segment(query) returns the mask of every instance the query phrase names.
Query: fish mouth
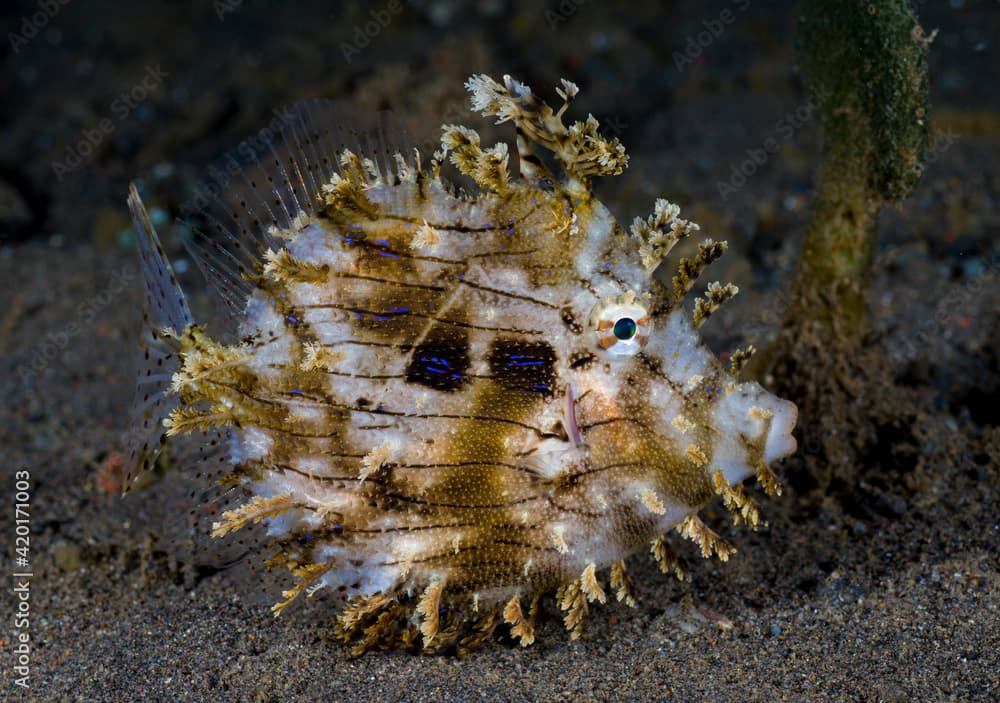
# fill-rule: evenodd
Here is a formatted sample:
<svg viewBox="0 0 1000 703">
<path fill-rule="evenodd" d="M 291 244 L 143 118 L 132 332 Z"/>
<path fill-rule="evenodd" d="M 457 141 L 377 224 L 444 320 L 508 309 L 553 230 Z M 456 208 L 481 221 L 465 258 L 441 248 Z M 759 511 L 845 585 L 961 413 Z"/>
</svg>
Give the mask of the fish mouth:
<svg viewBox="0 0 1000 703">
<path fill-rule="evenodd" d="M 772 409 L 773 414 L 768 431 L 764 449 L 765 461 L 769 464 L 773 461 L 789 455 L 796 451 L 797 443 L 792 433 L 797 421 L 798 411 L 797 407 L 794 403 L 784 400 L 779 400 Z"/>
</svg>

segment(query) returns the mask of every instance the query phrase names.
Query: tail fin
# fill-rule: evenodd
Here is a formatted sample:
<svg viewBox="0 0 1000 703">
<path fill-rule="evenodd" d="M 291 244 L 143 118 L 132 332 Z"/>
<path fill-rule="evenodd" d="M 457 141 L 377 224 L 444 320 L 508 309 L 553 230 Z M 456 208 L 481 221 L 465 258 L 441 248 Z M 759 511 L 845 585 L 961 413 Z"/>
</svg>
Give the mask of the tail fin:
<svg viewBox="0 0 1000 703">
<path fill-rule="evenodd" d="M 126 474 L 122 484 L 122 494 L 127 493 L 137 477 L 151 469 L 166 438 L 163 421 L 179 403 L 178 398 L 168 393 L 172 377 L 179 367 L 178 338 L 192 321 L 189 308 L 135 185 L 131 183 L 128 198 L 145 285 L 143 321 L 137 369 L 136 389 L 132 407 Z"/>
</svg>

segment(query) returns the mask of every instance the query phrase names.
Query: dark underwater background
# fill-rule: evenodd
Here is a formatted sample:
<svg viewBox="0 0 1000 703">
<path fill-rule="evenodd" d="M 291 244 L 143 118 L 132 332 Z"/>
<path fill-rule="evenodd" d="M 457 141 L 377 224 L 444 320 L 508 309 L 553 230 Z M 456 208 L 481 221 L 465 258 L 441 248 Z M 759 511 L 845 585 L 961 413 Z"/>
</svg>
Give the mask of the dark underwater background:
<svg viewBox="0 0 1000 703">
<path fill-rule="evenodd" d="M 389 108 L 404 120 L 414 143 L 433 146 L 441 122 L 461 122 L 481 130 L 485 141 L 511 136 L 470 111 L 463 83 L 473 73 L 512 74 L 553 104 L 560 77 L 581 86 L 570 116 L 595 115 L 632 156 L 624 175 L 597 184 L 597 191 L 623 222 L 648 214 L 657 196 L 671 199 L 711 237 L 728 239 L 732 251 L 712 272 L 742 290 L 703 330 L 715 350 L 768 341 L 781 320 L 809 213 L 820 150 L 816 114 L 797 74 L 794 43 L 800 10 L 795 2 L 662 2 L 393 0 L 370 2 L 4 2 L 0 24 L 0 489 L 4 507 L 0 644 L 3 701 L 646 701 L 986 701 L 1000 696 L 1000 381 L 998 375 L 1000 292 L 1000 3 L 970 0 L 914 3 L 924 30 L 939 30 L 929 53 L 932 140 L 922 181 L 903 204 L 881 212 L 870 305 L 874 329 L 892 364 L 865 392 L 904 388 L 913 401 L 869 437 L 856 478 L 820 484 L 804 470 L 804 457 L 822 460 L 814 443 L 777 467 L 786 493 L 759 499 L 769 526 L 757 533 L 731 529 L 722 510 L 708 509 L 708 520 L 740 549 L 728 563 L 704 561 L 688 549 L 689 582 L 670 581 L 641 553 L 630 564 L 640 600 L 636 610 L 617 604 L 592 609 L 583 639 L 570 643 L 553 602 L 546 603 L 536 644 L 524 650 L 502 633 L 468 659 L 379 652 L 354 660 L 332 640 L 329 613 L 318 607 L 275 619 L 224 572 L 199 572 L 179 558 L 171 538 L 188 513 L 173 477 L 123 501 L 113 490 L 127 424 L 142 286 L 125 201 L 129 182 L 137 180 L 194 307 L 209 307 L 208 291 L 184 249 L 187 227 L 177 220 L 198 195 L 198 182 L 219 158 L 254 159 L 285 105 L 314 96 L 344 99 L 363 114 Z M 18 620 L 15 507 L 22 471 L 30 477 L 30 618 Z M 29 675 L 20 676 L 16 649 L 21 633 L 30 633 Z"/>
</svg>

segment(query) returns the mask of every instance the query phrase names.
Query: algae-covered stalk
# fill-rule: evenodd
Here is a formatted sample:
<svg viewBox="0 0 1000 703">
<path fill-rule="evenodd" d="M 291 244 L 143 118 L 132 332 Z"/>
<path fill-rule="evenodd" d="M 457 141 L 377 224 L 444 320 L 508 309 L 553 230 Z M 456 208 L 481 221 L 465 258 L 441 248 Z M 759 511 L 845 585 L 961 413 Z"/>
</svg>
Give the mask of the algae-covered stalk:
<svg viewBox="0 0 1000 703">
<path fill-rule="evenodd" d="M 784 325 L 776 345 L 758 361 L 756 372 L 771 371 L 777 388 L 799 402 L 803 412 L 807 446 L 815 446 L 825 468 L 814 473 L 838 474 L 845 475 L 857 461 L 858 451 L 873 435 L 875 407 L 884 401 L 871 400 L 878 383 L 871 383 L 886 366 L 884 350 L 867 346 L 867 284 L 872 274 L 877 215 L 881 205 L 898 203 L 907 196 L 920 176 L 928 141 L 928 87 L 926 58 L 929 40 L 905 0 L 862 2 L 855 0 L 804 0 L 799 19 L 797 52 L 800 71 L 820 122 L 823 144 L 814 208 L 806 231 L 800 263 Z"/>
<path fill-rule="evenodd" d="M 798 65 L 815 106 L 823 133 L 823 149 L 814 214 L 807 229 L 795 293 L 793 314 L 799 324 L 820 323 L 820 334 L 828 342 L 865 332 L 865 284 L 869 277 L 874 249 L 876 216 L 881 205 L 897 203 L 907 196 L 921 173 L 928 138 L 926 52 L 928 43 L 906 2 L 899 0 L 868 2 L 834 0 L 805 0 L 799 28 Z"/>
</svg>

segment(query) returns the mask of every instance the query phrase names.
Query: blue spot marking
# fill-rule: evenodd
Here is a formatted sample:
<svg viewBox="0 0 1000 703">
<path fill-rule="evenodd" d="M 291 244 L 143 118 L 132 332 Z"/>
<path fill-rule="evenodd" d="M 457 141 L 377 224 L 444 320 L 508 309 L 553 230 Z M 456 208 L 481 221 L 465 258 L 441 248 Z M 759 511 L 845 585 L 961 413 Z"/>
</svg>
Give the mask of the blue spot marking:
<svg viewBox="0 0 1000 703">
<path fill-rule="evenodd" d="M 537 203 L 537 198 L 533 197 L 531 199 L 531 203 L 532 205 L 536 205 Z"/>
<path fill-rule="evenodd" d="M 292 393 L 303 395 L 304 394 L 302 390 L 297 388 L 291 390 Z"/>
<path fill-rule="evenodd" d="M 445 358 L 439 357 L 432 357 L 422 356 L 418 358 L 424 365 L 425 370 L 429 372 L 448 376 L 454 379 L 460 379 L 462 375 L 451 371 L 449 362 Z"/>
<path fill-rule="evenodd" d="M 409 312 L 410 308 L 408 307 L 402 307 L 400 308 L 396 308 L 388 311 L 389 313 L 394 314 L 401 314 Z"/>
<path fill-rule="evenodd" d="M 393 253 L 380 250 L 378 252 L 381 256 L 390 258 L 394 259 L 398 259 L 399 257 Z"/>
<path fill-rule="evenodd" d="M 545 361 L 532 357 L 524 355 L 512 355 L 508 358 L 510 359 L 509 366 L 520 366 L 541 365 L 545 363 Z"/>
</svg>

